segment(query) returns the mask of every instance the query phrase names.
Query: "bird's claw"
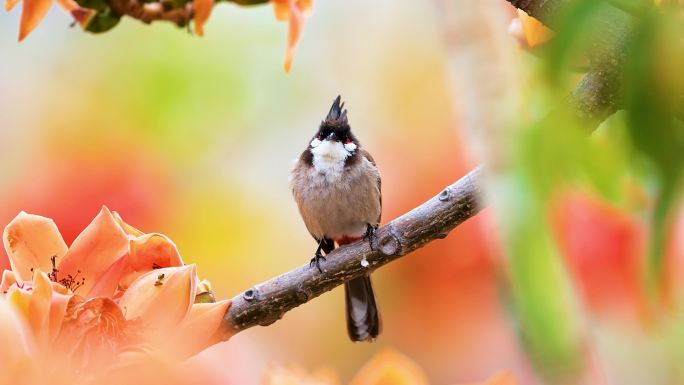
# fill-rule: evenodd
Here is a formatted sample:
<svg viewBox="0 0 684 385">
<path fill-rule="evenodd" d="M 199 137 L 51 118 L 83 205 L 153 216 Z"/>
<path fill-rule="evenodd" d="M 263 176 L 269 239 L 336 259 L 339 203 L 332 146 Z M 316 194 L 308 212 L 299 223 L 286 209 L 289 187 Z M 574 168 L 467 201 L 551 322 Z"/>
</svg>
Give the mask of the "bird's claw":
<svg viewBox="0 0 684 385">
<path fill-rule="evenodd" d="M 323 272 L 320 265 L 320 260 L 326 261 L 326 258 L 323 256 L 319 254 L 315 254 L 313 258 L 311 259 L 310 263 L 310 267 L 316 266 L 320 273 L 324 273 Z"/>
<path fill-rule="evenodd" d="M 368 240 L 370 249 L 374 251 L 373 243 L 373 239 L 375 235 L 375 233 L 378 227 L 368 224 L 367 227 L 365 235 L 363 237 L 364 240 Z"/>
</svg>

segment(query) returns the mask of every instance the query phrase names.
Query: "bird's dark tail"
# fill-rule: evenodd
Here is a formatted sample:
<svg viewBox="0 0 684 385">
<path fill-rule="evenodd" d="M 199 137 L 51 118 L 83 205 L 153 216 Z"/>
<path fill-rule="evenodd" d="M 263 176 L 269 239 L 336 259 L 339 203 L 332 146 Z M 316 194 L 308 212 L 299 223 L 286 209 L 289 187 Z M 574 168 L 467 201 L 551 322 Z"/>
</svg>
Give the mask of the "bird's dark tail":
<svg viewBox="0 0 684 385">
<path fill-rule="evenodd" d="M 361 276 L 345 283 L 346 316 L 348 333 L 351 340 L 355 342 L 364 341 L 373 341 L 380 334 L 381 328 L 381 320 L 374 294 L 371 281 L 370 276 Z"/>
<path fill-rule="evenodd" d="M 345 283 L 345 289 L 346 317 L 348 333 L 351 340 L 355 342 L 366 341 L 372 341 L 381 333 L 381 318 L 377 306 L 371 282 L 370 276 L 363 276 L 349 281 Z M 326 255 L 330 253 L 335 247 L 334 242 L 328 239 L 324 239 L 321 246 Z M 353 242 L 358 239 L 349 239 L 345 238 L 337 241 L 340 245 Z"/>
</svg>

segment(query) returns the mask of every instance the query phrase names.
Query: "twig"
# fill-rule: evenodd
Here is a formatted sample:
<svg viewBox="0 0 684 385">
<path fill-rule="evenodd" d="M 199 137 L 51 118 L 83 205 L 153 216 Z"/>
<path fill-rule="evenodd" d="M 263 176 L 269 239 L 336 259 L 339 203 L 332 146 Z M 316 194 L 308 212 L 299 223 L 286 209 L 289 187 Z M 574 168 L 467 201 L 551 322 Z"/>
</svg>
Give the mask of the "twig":
<svg viewBox="0 0 684 385">
<path fill-rule="evenodd" d="M 620 85 L 622 84 L 623 68 L 635 27 L 639 20 L 625 10 L 616 7 L 608 2 L 596 4 L 595 14 L 592 20 L 590 35 L 592 39 L 590 50 L 587 54 L 590 62 L 590 69 L 569 98 L 570 107 L 574 115 L 582 121 L 586 122 L 592 131 L 609 116 L 620 107 Z M 507 0 L 512 5 L 538 19 L 551 28 L 557 28 L 563 22 L 562 17 L 577 0 Z"/>
<path fill-rule="evenodd" d="M 164 0 L 153 2 L 142 0 L 106 0 L 110 7 L 116 14 L 137 19 L 148 24 L 157 21 L 169 21 L 179 26 L 185 26 L 193 19 L 194 15 L 193 2 L 189 1 L 181 5 L 177 5 L 172 1 L 168 0 Z M 244 6 L 262 4 L 270 0 L 226 0 Z"/>
<path fill-rule="evenodd" d="M 369 273 L 386 264 L 415 250 L 436 239 L 444 238 L 454 228 L 480 211 L 483 207 L 479 200 L 482 172 L 481 168 L 477 168 L 446 188 L 436 196 L 379 229 L 375 235 L 372 250 L 368 241 L 361 241 L 341 247 L 333 251 L 321 265 L 323 274 L 307 264 L 253 287 L 232 299 L 232 304 L 223 321 L 220 332 L 226 338 L 233 334 L 256 325 L 269 325 L 281 318 L 286 312 L 352 279 Z"/>
</svg>

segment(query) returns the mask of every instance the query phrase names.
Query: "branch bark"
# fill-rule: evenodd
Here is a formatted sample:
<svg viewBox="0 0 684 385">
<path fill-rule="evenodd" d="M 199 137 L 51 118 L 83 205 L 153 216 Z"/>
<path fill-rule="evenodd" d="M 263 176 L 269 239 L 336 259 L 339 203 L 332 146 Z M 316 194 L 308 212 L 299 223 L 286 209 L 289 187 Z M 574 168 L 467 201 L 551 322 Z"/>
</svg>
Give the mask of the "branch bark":
<svg viewBox="0 0 684 385">
<path fill-rule="evenodd" d="M 360 241 L 335 249 L 321 265 L 323 273 L 307 264 L 251 288 L 232 299 L 232 304 L 221 325 L 220 332 L 225 339 L 236 333 L 257 325 L 267 326 L 280 319 L 288 311 L 352 279 L 372 272 L 378 268 L 419 248 L 436 239 L 444 238 L 454 228 L 480 211 L 483 206 L 479 200 L 482 169 L 476 168 L 458 181 L 447 187 L 436 196 L 379 229 L 375 235 L 372 249 L 367 241 Z"/>
<path fill-rule="evenodd" d="M 185 26 L 193 19 L 194 13 L 193 2 L 189 1 L 181 5 L 176 5 L 175 2 L 168 0 L 162 0 L 153 2 L 142 0 L 106 0 L 112 10 L 117 14 L 121 16 L 128 16 L 139 20 L 148 24 L 157 21 L 169 21 L 179 26 Z M 270 0 L 226 0 L 242 6 L 262 4 Z"/>
<path fill-rule="evenodd" d="M 576 116 L 589 124 L 592 130 L 619 108 L 623 68 L 637 20 L 633 15 L 607 2 L 603 3 L 599 2 L 595 4 L 597 8 L 591 22 L 591 43 L 588 55 L 590 70 L 570 96 L 570 104 L 572 109 L 577 112 Z M 507 0 L 512 5 L 538 19 L 552 29 L 560 27 L 563 22 L 563 16 L 577 0 Z"/>
</svg>

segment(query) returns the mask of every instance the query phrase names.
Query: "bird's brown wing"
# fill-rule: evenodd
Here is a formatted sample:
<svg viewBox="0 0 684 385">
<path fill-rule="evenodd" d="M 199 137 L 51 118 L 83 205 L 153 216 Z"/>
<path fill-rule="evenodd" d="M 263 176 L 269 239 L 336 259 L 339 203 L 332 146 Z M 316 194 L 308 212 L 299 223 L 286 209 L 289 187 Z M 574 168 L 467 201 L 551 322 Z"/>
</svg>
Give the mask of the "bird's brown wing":
<svg viewBox="0 0 684 385">
<path fill-rule="evenodd" d="M 380 214 L 377 221 L 380 223 L 382 212 L 382 197 L 381 182 L 381 178 L 378 169 L 378 177 L 377 184 L 378 190 L 380 194 L 379 195 Z M 370 153 L 363 149 L 359 149 L 359 154 L 364 157 L 377 169 L 377 165 L 372 156 Z"/>
</svg>

